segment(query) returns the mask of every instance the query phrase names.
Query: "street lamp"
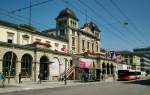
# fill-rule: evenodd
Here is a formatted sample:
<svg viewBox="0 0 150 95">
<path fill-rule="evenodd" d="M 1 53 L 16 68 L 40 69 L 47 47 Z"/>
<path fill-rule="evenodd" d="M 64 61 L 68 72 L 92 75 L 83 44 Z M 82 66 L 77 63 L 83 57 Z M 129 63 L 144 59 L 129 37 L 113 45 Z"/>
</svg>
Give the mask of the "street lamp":
<svg viewBox="0 0 150 95">
<path fill-rule="evenodd" d="M 63 58 L 65 59 L 65 69 L 64 80 L 64 84 L 67 85 L 67 77 L 66 73 L 67 67 L 67 60 L 68 62 L 67 58 Z"/>
<path fill-rule="evenodd" d="M 36 69 L 37 59 L 37 48 L 35 44 L 34 46 L 34 70 L 33 68 L 34 72 L 34 82 L 36 82 L 36 71 L 37 67 Z"/>
</svg>

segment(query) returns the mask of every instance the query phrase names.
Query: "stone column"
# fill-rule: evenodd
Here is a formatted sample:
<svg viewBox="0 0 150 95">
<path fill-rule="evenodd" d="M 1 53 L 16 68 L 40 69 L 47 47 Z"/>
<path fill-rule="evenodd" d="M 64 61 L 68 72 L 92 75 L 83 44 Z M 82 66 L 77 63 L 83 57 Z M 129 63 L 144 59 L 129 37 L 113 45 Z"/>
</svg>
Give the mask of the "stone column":
<svg viewBox="0 0 150 95">
<path fill-rule="evenodd" d="M 36 75 L 35 73 L 36 77 L 36 82 L 38 80 L 38 76 L 40 72 L 40 62 L 37 62 L 36 67 L 36 71 L 35 69 L 36 73 L 35 71 Z"/>
<path fill-rule="evenodd" d="M 18 80 L 19 74 L 21 71 L 21 62 L 20 59 L 17 63 L 16 61 L 16 77 Z"/>
<path fill-rule="evenodd" d="M 2 67 L 3 62 L 1 60 L 0 62 L 0 71 L 1 73 L 3 68 Z"/>
</svg>

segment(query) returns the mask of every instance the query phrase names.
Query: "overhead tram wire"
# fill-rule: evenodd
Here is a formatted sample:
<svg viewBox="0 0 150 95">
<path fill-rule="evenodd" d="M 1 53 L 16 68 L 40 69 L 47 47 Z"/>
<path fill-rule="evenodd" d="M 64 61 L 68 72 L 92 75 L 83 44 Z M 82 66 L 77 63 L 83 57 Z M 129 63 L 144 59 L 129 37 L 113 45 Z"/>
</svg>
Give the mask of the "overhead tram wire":
<svg viewBox="0 0 150 95">
<path fill-rule="evenodd" d="M 107 31 L 108 33 L 110 33 L 120 40 L 124 41 L 126 39 L 122 38 L 122 36 L 119 35 L 116 32 L 108 32 L 108 31 L 110 31 L 109 27 L 106 27 L 109 24 L 105 25 L 98 23 L 99 26 L 103 26 L 106 30 L 109 30 Z M 69 3 L 69 5 L 70 5 L 75 8 L 76 10 L 79 11 L 81 14 L 86 15 L 87 14 L 80 10 L 80 9 L 77 8 L 72 4 L 67 1 L 67 3 Z M 96 22 L 98 21 L 89 16 L 88 14 L 87 17 L 95 21 Z M 123 44 L 124 46 L 126 46 L 125 44 Z M 66 3 L 65 1 L 62 1 Z M 111 25 L 110 23 L 109 25 Z M 117 36 L 117 37 L 116 36 Z M 122 45 L 122 44 L 121 44 Z"/>
<path fill-rule="evenodd" d="M 38 3 L 32 4 L 26 7 L 19 8 L 15 10 L 9 11 L 12 13 L 19 12 L 30 8 L 31 6 L 31 8 L 34 7 L 45 4 L 46 3 L 54 1 L 52 0 L 45 0 L 47 1 L 43 1 Z M 32 1 L 32 3 L 33 3 L 33 2 Z"/>
<path fill-rule="evenodd" d="M 29 25 L 31 25 L 31 8 L 37 6 L 42 5 L 49 2 L 52 2 L 54 0 L 47 0 L 37 3 L 34 2 L 30 0 L 30 5 L 26 7 L 16 9 L 16 10 L 11 11 L 7 12 L 9 11 L 6 12 L 16 15 L 18 15 L 14 13 L 19 12 L 20 12 L 24 10 L 29 9 L 29 15 L 28 22 L 29 20 Z M 47 26 L 43 24 L 42 26 L 48 27 Z M 37 22 L 37 23 L 41 24 L 38 22 Z M 31 4 L 34 3 L 36 4 Z M 20 15 L 19 17 L 21 17 Z M 23 16 L 23 18 L 24 18 L 24 17 Z M 27 19 L 27 18 L 26 17 L 26 19 Z M 35 21 L 34 20 L 34 22 L 35 22 Z"/>
<path fill-rule="evenodd" d="M 32 23 L 31 22 L 32 13 L 32 9 L 31 4 L 32 4 L 31 0 L 30 0 L 30 4 L 29 11 L 29 25 L 31 26 Z"/>
<path fill-rule="evenodd" d="M 4 9 L 0 8 L 0 10 L 4 11 L 7 14 L 8 17 L 12 18 L 20 21 L 23 22 L 26 21 L 27 22 L 29 19 L 28 17 L 25 17 L 14 13 L 10 13 L 10 12 Z M 46 25 L 33 20 L 32 21 L 35 24 L 40 26 L 43 26 L 43 27 L 48 28 L 49 26 Z M 14 16 L 19 18 L 14 18 Z M 13 16 L 10 16 L 10 14 L 13 15 Z M 22 20 L 21 19 L 24 19 L 24 21 Z M 20 17 L 21 19 L 19 19 Z M 9 16 L 8 16 L 9 15 Z"/>
<path fill-rule="evenodd" d="M 5 13 L 4 13 L 0 11 L 0 14 L 8 17 L 14 20 L 15 20 L 19 21 L 24 22 L 24 20 L 18 18 L 14 18 L 16 17 L 9 15 L 11 14 Z M 1 10 L 1 9 L 0 8 L 0 10 Z"/>
<path fill-rule="evenodd" d="M 142 34 L 142 36 L 144 36 L 142 33 L 136 26 L 133 22 L 132 20 L 131 22 L 131 20 L 122 10 L 117 4 L 117 3 L 114 2 L 116 1 L 111 0 L 110 1 L 115 8 L 122 14 L 122 17 L 123 15 L 125 19 L 126 18 L 129 22 L 130 20 L 131 24 L 135 30 Z M 144 41 L 149 43 L 147 39 L 143 39 L 146 40 Z M 141 37 L 143 38 L 145 37 Z M 136 34 L 136 33 L 135 32 L 135 34 Z"/>
<path fill-rule="evenodd" d="M 113 34 L 111 35 L 115 35 L 113 36 L 119 39 L 120 40 L 124 41 L 124 39 L 115 32 L 108 32 L 110 30 L 107 26 L 106 28 L 107 25 L 100 24 L 99 22 L 97 23 L 99 26 L 103 26 L 106 30 L 109 30 L 105 32 L 107 32 Z M 73 7 L 75 9 L 81 13 L 81 14 L 86 15 L 88 15 L 86 16 L 96 22 L 98 21 L 96 20 L 92 17 L 91 17 L 84 12 L 80 10 L 80 9 L 76 7 L 72 4 L 67 1 L 67 2 L 65 1 L 67 0 L 63 1 L 65 0 L 61 0 L 65 3 L 67 3 Z M 120 44 L 125 46 L 122 47 L 127 46 L 124 44 Z M 116 36 L 117 36 L 118 37 L 116 37 Z"/>
<path fill-rule="evenodd" d="M 86 4 L 80 0 L 78 0 L 79 2 L 91 10 L 97 17 L 101 17 L 104 22 L 106 23 L 107 22 L 110 27 L 111 27 L 116 31 L 117 30 L 121 37 L 122 35 L 124 38 L 124 34 L 118 30 L 119 29 L 114 26 L 110 24 L 109 23 L 106 19 L 101 16 L 102 15 L 97 14 L 97 12 Z M 129 44 L 130 42 L 131 46 L 133 44 L 131 42 L 127 40 Z M 124 41 L 126 41 L 125 38 Z"/>
<path fill-rule="evenodd" d="M 131 20 L 130 18 L 129 20 L 129 18 L 121 9 L 113 0 L 110 0 L 113 5 L 122 15 L 123 16 L 125 17 L 123 18 L 127 18 L 125 19 L 131 22 L 132 23 L 130 23 L 136 31 L 140 32 L 141 33 L 143 32 L 139 31 L 139 30 L 136 26 Z M 144 38 L 145 42 L 147 42 L 146 38 L 145 40 Z M 133 32 L 134 32 L 134 31 L 133 30 Z M 136 33 L 135 34 L 136 36 Z M 143 35 L 142 34 L 142 36 L 143 36 Z"/>
<path fill-rule="evenodd" d="M 99 0 L 94 0 L 98 6 L 99 5 L 100 7 L 103 8 L 105 12 L 107 12 L 107 14 L 109 14 L 117 23 L 120 23 L 122 26 L 125 23 L 121 22 L 118 18 L 115 17 Z M 140 41 L 135 34 L 135 36 L 133 32 L 130 31 L 127 27 L 122 27 L 126 29 L 126 31 L 128 31 L 129 33 L 132 33 L 135 38 L 135 39 L 132 37 L 133 40 L 135 40 L 137 44 L 140 44 L 138 43 Z M 138 41 L 138 42 L 137 42 Z"/>
<path fill-rule="evenodd" d="M 124 34 L 118 30 L 119 29 L 110 24 L 109 23 L 106 19 L 101 16 L 102 15 L 97 14 L 97 12 L 86 4 L 82 1 L 80 0 L 78 0 L 80 3 L 92 11 L 97 17 L 101 17 L 104 21 L 106 23 L 107 22 L 110 27 L 111 27 L 116 31 L 117 30 L 120 35 L 120 37 L 124 37 Z M 126 42 L 132 46 L 134 44 L 132 43 L 128 40 L 123 38 L 125 42 Z"/>
</svg>

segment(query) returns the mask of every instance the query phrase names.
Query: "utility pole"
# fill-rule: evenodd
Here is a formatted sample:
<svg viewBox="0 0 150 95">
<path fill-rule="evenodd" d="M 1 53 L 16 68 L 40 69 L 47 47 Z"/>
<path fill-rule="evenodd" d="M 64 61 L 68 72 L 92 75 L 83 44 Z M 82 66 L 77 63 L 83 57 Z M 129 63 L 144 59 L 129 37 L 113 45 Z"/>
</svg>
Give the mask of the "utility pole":
<svg viewBox="0 0 150 95">
<path fill-rule="evenodd" d="M 30 0 L 30 4 L 29 11 L 29 25 L 31 25 L 31 16 L 32 14 L 31 13 L 32 9 L 30 8 L 32 8 L 31 4 L 31 0 Z"/>
<path fill-rule="evenodd" d="M 11 58 L 11 62 L 9 67 L 8 78 L 8 85 L 10 82 L 10 78 L 12 69 L 13 61 L 13 57 L 14 45 L 12 43 L 12 49 Z"/>
</svg>

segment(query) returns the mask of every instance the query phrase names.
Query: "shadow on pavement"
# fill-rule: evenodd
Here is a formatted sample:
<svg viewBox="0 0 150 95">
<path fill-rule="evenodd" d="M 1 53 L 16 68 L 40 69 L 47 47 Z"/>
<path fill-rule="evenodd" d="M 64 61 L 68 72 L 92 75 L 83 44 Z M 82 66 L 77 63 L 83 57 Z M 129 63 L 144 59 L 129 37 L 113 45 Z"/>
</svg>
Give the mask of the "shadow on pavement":
<svg viewBox="0 0 150 95">
<path fill-rule="evenodd" d="M 126 82 L 123 83 L 130 84 L 137 84 L 141 85 L 150 86 L 150 79 L 145 79 L 147 80 L 138 80 Z"/>
<path fill-rule="evenodd" d="M 4 87 L 0 86 L 0 88 L 9 88 L 14 87 L 12 88 L 17 87 L 18 87 L 20 86 L 12 85 L 5 85 Z"/>
</svg>

